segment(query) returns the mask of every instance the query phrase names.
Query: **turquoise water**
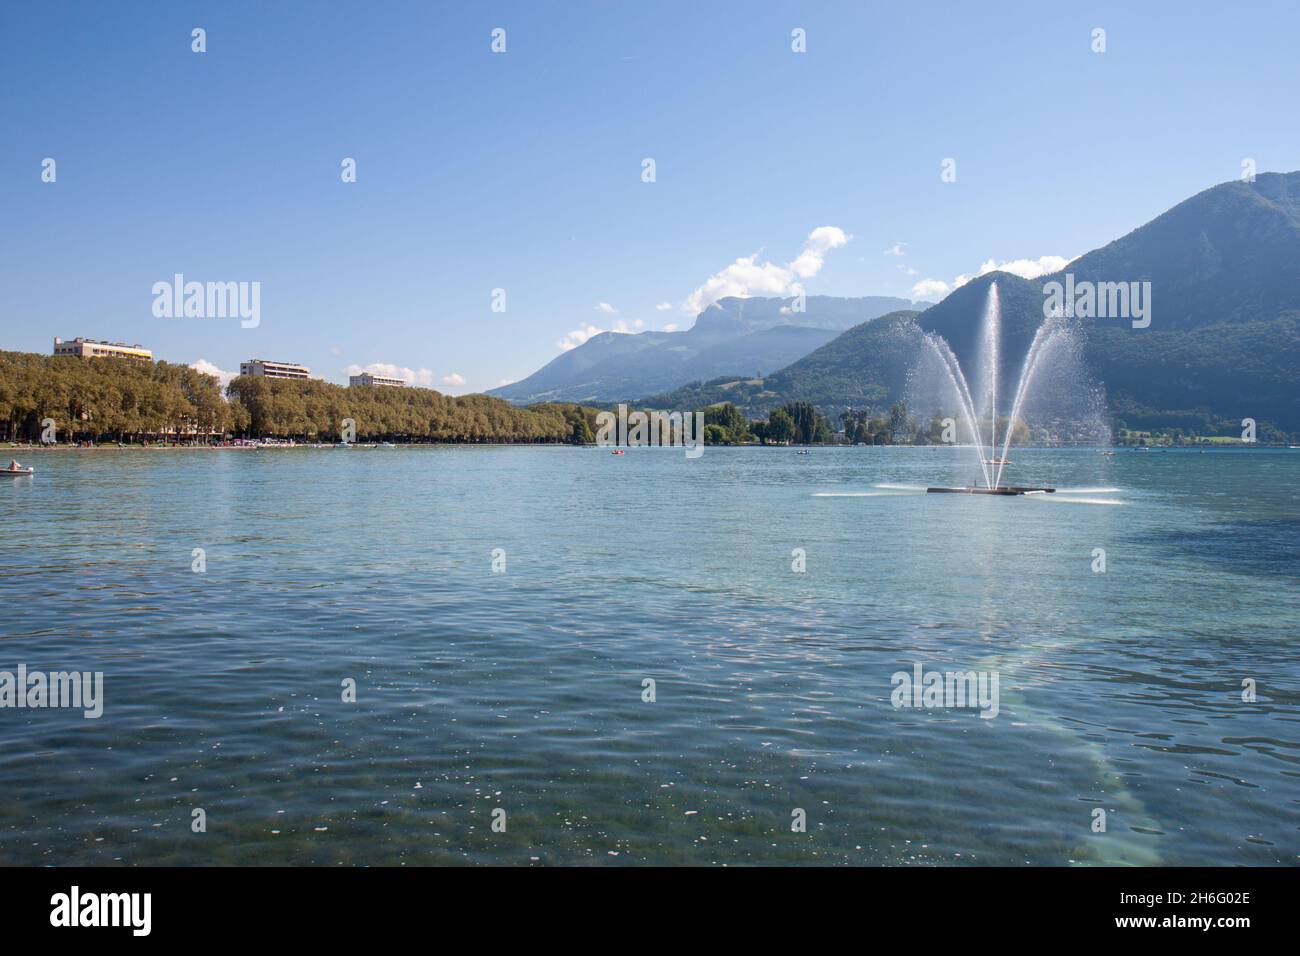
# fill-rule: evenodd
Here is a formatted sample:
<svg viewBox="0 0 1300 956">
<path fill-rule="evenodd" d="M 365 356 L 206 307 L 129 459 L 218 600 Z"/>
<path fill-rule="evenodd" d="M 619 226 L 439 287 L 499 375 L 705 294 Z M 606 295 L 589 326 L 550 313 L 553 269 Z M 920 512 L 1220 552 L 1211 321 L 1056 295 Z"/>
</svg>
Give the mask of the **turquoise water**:
<svg viewBox="0 0 1300 956">
<path fill-rule="evenodd" d="M 104 716 L 90 721 L 74 710 L 0 710 L 0 862 L 46 864 L 829 863 L 878 864 L 1295 864 L 1300 850 L 1300 587 L 1300 451 L 1128 452 L 1013 450 L 1012 481 L 1079 490 L 1035 498 L 933 496 L 915 489 L 971 480 L 973 452 L 947 448 L 710 449 L 697 461 L 668 449 L 444 448 L 243 451 L 65 451 L 31 454 L 38 474 L 1 483 L 0 669 L 104 671 Z M 920 662 L 926 669 L 998 671 L 1000 711 L 893 708 L 891 674 Z M 192 572 L 192 549 L 206 549 L 207 572 Z M 1094 808 L 1107 810 L 1107 832 L 1092 833 Z M 1242 702 L 1242 679 L 1257 681 L 1257 701 Z M 207 832 L 191 832 L 193 809 L 206 811 Z M 1094 548 L 1106 549 L 1106 573 L 1093 573 Z M 346 678 L 357 681 L 356 703 L 341 700 Z M 791 832 L 794 810 L 806 812 L 807 832 Z M 791 571 L 794 548 L 806 552 L 806 572 Z M 642 701 L 644 678 L 655 680 L 655 702 Z M 496 548 L 505 549 L 505 572 L 491 570 Z M 505 833 L 491 828 L 495 809 L 505 810 Z"/>
</svg>

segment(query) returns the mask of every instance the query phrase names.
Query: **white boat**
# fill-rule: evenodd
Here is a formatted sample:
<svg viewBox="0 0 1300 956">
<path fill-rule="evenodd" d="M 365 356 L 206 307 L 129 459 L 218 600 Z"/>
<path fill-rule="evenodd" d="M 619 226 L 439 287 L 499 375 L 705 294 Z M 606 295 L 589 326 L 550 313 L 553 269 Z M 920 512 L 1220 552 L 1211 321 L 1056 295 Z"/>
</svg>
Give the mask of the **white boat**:
<svg viewBox="0 0 1300 956">
<path fill-rule="evenodd" d="M 28 467 L 15 470 L 6 468 L 4 469 L 0 469 L 0 473 L 13 476 L 29 476 L 34 474 L 34 467 Z"/>
</svg>

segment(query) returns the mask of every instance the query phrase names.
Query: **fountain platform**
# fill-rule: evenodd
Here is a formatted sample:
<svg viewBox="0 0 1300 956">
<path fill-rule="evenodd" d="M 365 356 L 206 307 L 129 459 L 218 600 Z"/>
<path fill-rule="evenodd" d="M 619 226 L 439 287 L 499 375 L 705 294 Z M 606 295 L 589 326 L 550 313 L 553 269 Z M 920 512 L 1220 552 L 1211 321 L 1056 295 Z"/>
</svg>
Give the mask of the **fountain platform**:
<svg viewBox="0 0 1300 956">
<path fill-rule="evenodd" d="M 926 489 L 927 493 L 939 493 L 962 494 L 1014 496 L 1032 494 L 1055 493 L 1056 489 L 1049 487 L 1035 487 L 1007 486 L 995 488 L 963 487 L 930 487 Z"/>
</svg>

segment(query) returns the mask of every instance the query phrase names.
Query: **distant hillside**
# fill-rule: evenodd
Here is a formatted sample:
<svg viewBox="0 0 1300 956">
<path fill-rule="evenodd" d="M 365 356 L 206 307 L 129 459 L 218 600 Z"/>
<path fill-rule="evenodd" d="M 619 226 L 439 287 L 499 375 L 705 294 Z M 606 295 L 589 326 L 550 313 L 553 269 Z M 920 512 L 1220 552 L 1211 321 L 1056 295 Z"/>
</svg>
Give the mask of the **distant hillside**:
<svg viewBox="0 0 1300 956">
<path fill-rule="evenodd" d="M 638 399 L 645 395 L 669 390 L 687 382 L 725 374 L 769 372 L 786 366 L 859 323 L 913 304 L 908 300 L 891 297 L 845 298 L 810 296 L 804 312 L 792 312 L 793 299 L 767 298 L 724 298 L 699 314 L 692 329 L 680 332 L 604 333 L 561 355 L 524 380 L 492 390 L 488 393 L 521 404 L 549 401 L 597 403 Z"/>
<path fill-rule="evenodd" d="M 697 408 L 730 401 L 751 418 L 765 417 L 770 410 L 798 400 L 810 402 L 831 419 L 847 408 L 887 408 L 893 395 L 902 391 L 906 376 L 915 361 L 915 319 L 921 314 L 915 311 L 896 311 L 880 318 L 860 324 L 783 369 L 762 379 L 737 376 L 721 376 L 706 382 L 694 382 L 671 392 L 645 398 L 643 404 L 652 407 L 675 408 Z"/>
<path fill-rule="evenodd" d="M 1131 427 L 1180 427 L 1204 431 L 1237 428 L 1246 416 L 1293 434 L 1300 430 L 1300 389 L 1296 389 L 1300 358 L 1300 173 L 1259 175 L 1255 183 L 1229 182 L 1202 192 L 1118 240 L 1079 258 L 1059 274 L 1029 281 L 1004 273 L 987 274 L 965 285 L 914 318 L 920 329 L 942 333 L 965 366 L 971 366 L 989 284 L 997 281 L 1002 308 L 1004 381 L 1015 380 L 1032 336 L 1043 320 L 1044 284 L 1073 273 L 1076 282 L 1152 282 L 1152 322 L 1148 329 L 1133 329 L 1127 320 L 1078 318 L 1090 370 L 1105 386 L 1114 416 Z M 797 362 L 758 381 L 733 374 L 646 399 L 645 403 L 672 408 L 732 400 L 755 418 L 790 400 L 809 399 L 831 418 L 846 406 L 884 410 L 904 393 L 905 372 L 913 365 L 899 327 L 908 317 L 899 315 L 853 328 Z"/>
</svg>

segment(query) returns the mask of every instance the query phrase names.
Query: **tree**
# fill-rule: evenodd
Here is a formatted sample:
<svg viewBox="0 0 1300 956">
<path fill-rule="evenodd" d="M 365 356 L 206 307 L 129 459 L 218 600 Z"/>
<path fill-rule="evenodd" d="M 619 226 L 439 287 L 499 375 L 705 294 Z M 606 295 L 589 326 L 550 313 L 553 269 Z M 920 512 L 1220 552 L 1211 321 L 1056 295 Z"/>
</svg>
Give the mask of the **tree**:
<svg viewBox="0 0 1300 956">
<path fill-rule="evenodd" d="M 794 419 L 785 408 L 777 408 L 770 413 L 767 430 L 767 439 L 777 443 L 787 443 L 794 439 L 796 432 L 796 424 Z"/>
<path fill-rule="evenodd" d="M 715 426 L 719 429 L 721 437 L 715 443 L 732 443 L 752 440 L 749 423 L 735 405 L 729 402 L 704 408 L 704 419 L 706 427 L 706 435 L 709 426 Z"/>
</svg>

